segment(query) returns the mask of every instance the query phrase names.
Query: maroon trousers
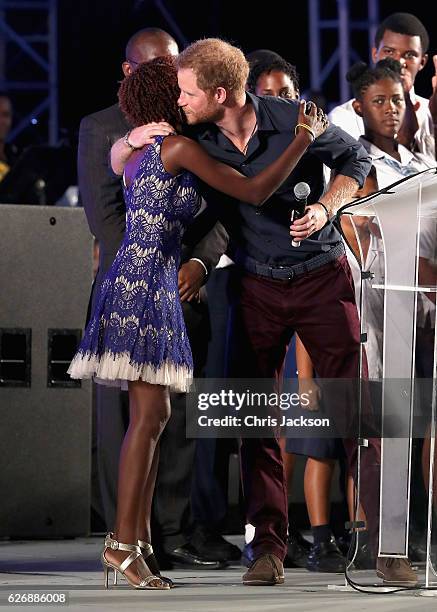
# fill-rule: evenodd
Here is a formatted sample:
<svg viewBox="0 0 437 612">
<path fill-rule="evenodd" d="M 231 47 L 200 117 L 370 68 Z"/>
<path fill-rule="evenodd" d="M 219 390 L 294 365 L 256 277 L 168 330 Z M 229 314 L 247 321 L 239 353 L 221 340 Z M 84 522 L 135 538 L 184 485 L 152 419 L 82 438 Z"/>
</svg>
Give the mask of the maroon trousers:
<svg viewBox="0 0 437 612">
<path fill-rule="evenodd" d="M 309 354 L 319 378 L 357 378 L 359 374 L 360 329 L 351 273 L 345 254 L 338 259 L 289 281 L 275 280 L 243 272 L 236 294 L 233 325 L 234 359 L 231 376 L 245 378 L 276 378 L 280 373 L 288 345 L 294 332 L 299 335 Z M 265 553 L 272 553 L 283 559 L 286 553 L 287 517 L 287 488 L 279 443 L 273 439 L 243 439 L 241 445 L 241 466 L 247 521 L 255 526 L 255 537 L 252 543 L 256 558 Z M 361 500 L 367 519 L 371 538 L 375 543 L 378 531 L 380 440 L 371 439 L 369 448 L 364 450 L 361 460 Z M 355 476 L 357 455 L 357 440 L 344 440 L 349 469 Z"/>
</svg>

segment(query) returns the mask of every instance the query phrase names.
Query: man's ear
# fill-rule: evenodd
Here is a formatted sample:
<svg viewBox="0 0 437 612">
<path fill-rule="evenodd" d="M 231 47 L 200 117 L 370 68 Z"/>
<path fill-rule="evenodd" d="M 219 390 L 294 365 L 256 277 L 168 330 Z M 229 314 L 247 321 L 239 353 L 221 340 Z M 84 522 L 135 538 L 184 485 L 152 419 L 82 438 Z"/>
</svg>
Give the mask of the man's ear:
<svg viewBox="0 0 437 612">
<path fill-rule="evenodd" d="M 428 60 L 428 54 L 423 54 L 421 59 L 419 71 L 423 69 L 426 64 Z"/>
<path fill-rule="evenodd" d="M 371 51 L 371 55 L 373 64 L 376 64 L 378 60 L 377 57 L 378 50 L 376 47 L 372 47 Z"/>
<path fill-rule="evenodd" d="M 355 113 L 361 117 L 362 117 L 362 106 L 361 102 L 357 99 L 355 99 L 352 103 Z"/>
<path fill-rule="evenodd" d="M 221 87 L 218 87 L 216 90 L 215 94 L 215 98 L 218 103 L 222 104 L 226 101 L 227 97 L 227 93 L 225 88 Z"/>
</svg>

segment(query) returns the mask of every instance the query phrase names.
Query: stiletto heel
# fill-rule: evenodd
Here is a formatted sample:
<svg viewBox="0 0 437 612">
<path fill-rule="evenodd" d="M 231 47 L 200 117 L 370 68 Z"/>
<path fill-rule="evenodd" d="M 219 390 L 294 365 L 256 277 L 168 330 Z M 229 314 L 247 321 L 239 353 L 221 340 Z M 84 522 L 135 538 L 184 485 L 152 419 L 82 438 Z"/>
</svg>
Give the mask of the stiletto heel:
<svg viewBox="0 0 437 612">
<path fill-rule="evenodd" d="M 104 578 L 104 585 L 107 590 L 109 588 L 108 583 L 108 574 L 109 570 L 108 566 L 106 566 L 103 562 Z"/>
<path fill-rule="evenodd" d="M 139 584 L 134 583 L 125 573 L 127 569 L 134 561 L 139 560 L 144 564 L 144 570 L 150 571 L 142 556 L 140 547 L 137 545 L 121 543 L 112 538 L 113 534 L 111 531 L 105 538 L 105 547 L 101 555 L 101 558 L 104 570 L 104 580 L 105 588 L 108 588 L 109 578 L 108 576 L 110 567 L 114 572 L 114 580 L 113 584 L 117 586 L 117 572 L 121 573 L 132 587 L 139 589 L 158 590 L 168 590 L 171 586 L 159 576 L 154 575 L 153 573 L 140 580 Z M 115 550 L 122 550 L 132 553 L 118 565 L 105 559 L 105 553 L 108 548 Z M 160 584 L 158 585 L 151 584 L 156 581 Z"/>
<path fill-rule="evenodd" d="M 152 545 L 149 543 L 138 539 L 138 544 L 141 550 L 143 556 L 147 565 L 152 573 L 158 576 L 172 588 L 175 586 L 174 582 L 169 578 L 165 576 L 161 575 L 158 563 L 154 554 Z"/>
<path fill-rule="evenodd" d="M 117 586 L 117 570 L 107 562 L 102 553 L 101 558 L 103 567 L 104 575 L 104 585 L 107 590 L 109 587 L 109 579 L 110 569 L 113 569 L 114 574 L 113 581 L 113 586 Z"/>
</svg>

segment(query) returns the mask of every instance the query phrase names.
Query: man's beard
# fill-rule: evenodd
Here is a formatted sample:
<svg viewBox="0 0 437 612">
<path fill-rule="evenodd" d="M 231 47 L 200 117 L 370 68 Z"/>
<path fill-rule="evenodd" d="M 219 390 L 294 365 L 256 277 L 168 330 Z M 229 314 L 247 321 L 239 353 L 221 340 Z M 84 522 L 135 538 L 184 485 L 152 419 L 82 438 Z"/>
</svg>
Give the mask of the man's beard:
<svg viewBox="0 0 437 612">
<path fill-rule="evenodd" d="M 224 112 L 222 105 L 217 105 L 213 102 L 210 102 L 207 107 L 198 112 L 194 112 L 190 111 L 186 112 L 182 109 L 182 112 L 185 117 L 188 124 L 191 125 L 202 123 L 215 123 L 223 118 Z"/>
</svg>

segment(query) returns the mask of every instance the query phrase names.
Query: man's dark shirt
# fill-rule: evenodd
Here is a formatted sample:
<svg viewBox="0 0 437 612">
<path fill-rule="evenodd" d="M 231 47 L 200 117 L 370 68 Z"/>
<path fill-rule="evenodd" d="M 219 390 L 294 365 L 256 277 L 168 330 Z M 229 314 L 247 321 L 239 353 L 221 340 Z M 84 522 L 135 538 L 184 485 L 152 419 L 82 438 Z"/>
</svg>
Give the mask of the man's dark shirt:
<svg viewBox="0 0 437 612">
<path fill-rule="evenodd" d="M 334 247 L 342 238 L 332 222 L 295 247 L 291 246 L 290 225 L 290 212 L 294 204 L 293 188 L 300 181 L 306 181 L 312 190 L 307 203 L 317 202 L 324 190 L 323 171 L 323 162 L 338 173 L 354 178 L 362 186 L 371 166 L 370 158 L 365 149 L 358 142 L 336 126 L 329 126 L 326 132 L 312 144 L 295 169 L 277 191 L 264 204 L 261 209 L 227 196 L 204 185 L 203 192 L 208 204 L 224 225 L 239 253 L 253 258 L 259 262 L 274 265 L 291 265 L 311 258 Z M 279 156 L 293 139 L 298 116 L 298 103 L 268 96 L 259 97 L 248 93 L 256 112 L 258 129 L 250 140 L 246 154 L 241 153 L 214 124 L 202 124 L 190 127 L 186 134 L 196 139 L 211 156 L 235 168 L 247 176 L 256 175 Z"/>
</svg>

